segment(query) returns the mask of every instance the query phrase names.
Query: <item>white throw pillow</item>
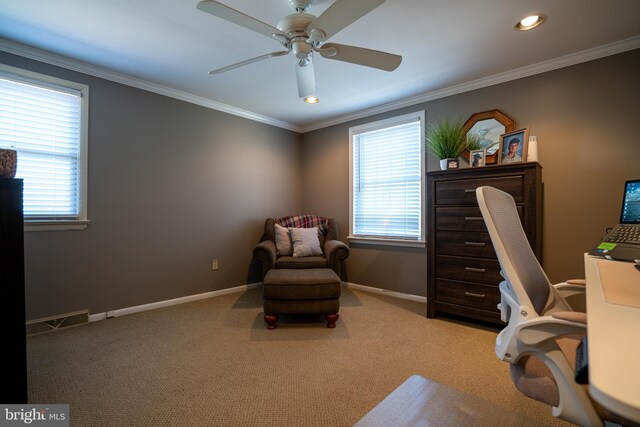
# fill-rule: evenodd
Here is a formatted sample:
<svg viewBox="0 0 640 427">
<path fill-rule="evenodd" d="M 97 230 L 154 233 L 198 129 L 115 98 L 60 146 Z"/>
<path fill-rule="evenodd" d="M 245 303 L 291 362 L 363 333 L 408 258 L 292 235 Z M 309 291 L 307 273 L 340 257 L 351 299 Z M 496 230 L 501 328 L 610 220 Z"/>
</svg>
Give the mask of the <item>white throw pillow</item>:
<svg viewBox="0 0 640 427">
<path fill-rule="evenodd" d="M 318 227 L 312 228 L 289 228 L 293 244 L 293 257 L 317 256 L 322 255 L 322 251 L 318 237 Z"/>
<path fill-rule="evenodd" d="M 289 229 L 278 224 L 275 224 L 275 238 L 276 244 L 277 254 L 281 256 L 291 256 L 293 253 L 293 245 Z"/>
</svg>

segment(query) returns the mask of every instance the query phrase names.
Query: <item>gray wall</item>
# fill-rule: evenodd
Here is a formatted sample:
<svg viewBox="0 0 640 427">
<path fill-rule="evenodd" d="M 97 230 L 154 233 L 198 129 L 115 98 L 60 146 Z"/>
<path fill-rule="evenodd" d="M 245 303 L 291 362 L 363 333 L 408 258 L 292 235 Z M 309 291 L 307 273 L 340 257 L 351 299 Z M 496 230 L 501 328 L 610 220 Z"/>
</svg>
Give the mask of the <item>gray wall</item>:
<svg viewBox="0 0 640 427">
<path fill-rule="evenodd" d="M 425 109 L 428 123 L 447 116 L 469 117 L 472 113 L 499 108 L 537 136 L 545 186 L 544 229 L 544 266 L 553 281 L 583 276 L 582 255 L 607 227 L 617 222 L 623 180 L 640 177 L 640 124 L 637 103 L 640 98 L 640 50 L 638 50 L 308 133 L 302 135 L 133 88 L 0 52 L 0 62 L 90 85 L 89 188 L 88 212 L 92 223 L 87 230 L 70 232 L 28 232 L 25 239 L 27 318 L 32 319 L 85 309 L 95 313 L 237 286 L 261 280 L 251 261 L 251 249 L 261 235 L 264 218 L 295 213 L 313 213 L 337 218 L 343 240 L 348 233 L 348 128 L 352 126 L 419 109 Z M 346 266 L 347 281 L 417 295 L 426 296 L 426 249 L 353 245 Z M 437 169 L 437 159 L 427 155 L 427 170 Z M 220 259 L 220 271 L 210 271 L 211 259 Z"/>
<path fill-rule="evenodd" d="M 617 55 L 474 91 L 461 94 L 307 133 L 303 137 L 303 209 L 307 212 L 332 215 L 338 219 L 342 239 L 348 234 L 349 196 L 348 133 L 349 127 L 421 109 L 426 111 L 427 125 L 444 117 L 467 118 L 474 113 L 498 108 L 515 120 L 518 128 L 529 127 L 531 135 L 537 136 L 544 184 L 543 265 L 550 279 L 555 282 L 570 278 L 584 277 L 583 255 L 608 227 L 618 222 L 623 180 L 640 178 L 640 121 L 638 117 L 640 97 L 640 49 Z M 347 263 L 346 281 L 426 297 L 426 249 L 417 249 L 351 244 L 351 255 Z M 436 157 L 427 153 L 427 171 L 439 168 Z"/>
<path fill-rule="evenodd" d="M 25 238 L 27 320 L 85 309 L 95 313 L 253 283 L 262 280 L 251 265 L 252 248 L 261 236 L 265 217 L 299 212 L 301 207 L 301 151 L 299 134 L 115 83 L 6 54 L 0 53 L 3 63 L 87 84 L 90 88 L 88 213 L 91 224 L 85 231 L 27 232 Z M 211 272 L 212 258 L 219 258 L 220 270 Z"/>
</svg>

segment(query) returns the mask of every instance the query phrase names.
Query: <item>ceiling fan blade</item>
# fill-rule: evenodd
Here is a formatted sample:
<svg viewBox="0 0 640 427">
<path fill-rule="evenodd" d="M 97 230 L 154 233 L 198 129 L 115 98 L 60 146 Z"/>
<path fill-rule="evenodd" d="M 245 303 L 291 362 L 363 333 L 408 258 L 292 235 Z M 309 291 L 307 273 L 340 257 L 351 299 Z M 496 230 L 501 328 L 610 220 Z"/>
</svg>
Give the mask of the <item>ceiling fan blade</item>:
<svg viewBox="0 0 640 427">
<path fill-rule="evenodd" d="M 274 27 L 216 1 L 212 0 L 205 0 L 198 3 L 196 7 L 200 10 L 230 22 L 272 38 L 275 35 L 284 36 L 288 39 L 286 34 Z"/>
<path fill-rule="evenodd" d="M 322 30 L 324 34 L 323 40 L 326 40 L 377 7 L 384 3 L 386 0 L 336 0 L 328 9 L 307 27 L 307 34 L 310 34 L 312 29 Z"/>
<path fill-rule="evenodd" d="M 243 61 L 227 66 L 217 69 L 210 71 L 209 74 L 213 75 L 223 73 L 227 71 L 247 65 L 256 62 L 273 57 L 286 55 L 290 52 L 288 51 L 279 51 L 270 53 L 263 55 L 247 60 Z"/>
<path fill-rule="evenodd" d="M 315 75 L 314 66 L 310 56 L 308 63 L 306 65 L 302 66 L 296 63 L 296 73 L 298 88 L 299 97 L 304 98 L 310 96 L 315 95 Z"/>
<path fill-rule="evenodd" d="M 399 66 L 402 60 L 401 56 L 384 52 L 346 45 L 332 43 L 328 43 L 315 50 L 326 58 L 356 64 L 388 71 L 393 71 Z"/>
</svg>

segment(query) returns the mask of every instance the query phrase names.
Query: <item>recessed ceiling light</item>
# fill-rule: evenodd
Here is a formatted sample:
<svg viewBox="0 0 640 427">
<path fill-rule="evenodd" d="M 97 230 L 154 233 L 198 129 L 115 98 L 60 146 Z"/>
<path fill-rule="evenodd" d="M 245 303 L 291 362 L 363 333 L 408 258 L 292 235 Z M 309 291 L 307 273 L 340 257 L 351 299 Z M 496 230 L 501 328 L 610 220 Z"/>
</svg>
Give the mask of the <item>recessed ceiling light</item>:
<svg viewBox="0 0 640 427">
<path fill-rule="evenodd" d="M 531 15 L 524 18 L 515 24 L 514 28 L 519 31 L 525 31 L 530 30 L 537 27 L 542 24 L 545 19 L 546 19 L 545 15 L 539 14 L 534 14 L 536 15 Z"/>
<path fill-rule="evenodd" d="M 308 103 L 309 104 L 314 104 L 319 102 L 319 100 L 317 97 L 313 96 L 308 96 L 304 98 L 303 97 L 304 102 Z"/>
</svg>

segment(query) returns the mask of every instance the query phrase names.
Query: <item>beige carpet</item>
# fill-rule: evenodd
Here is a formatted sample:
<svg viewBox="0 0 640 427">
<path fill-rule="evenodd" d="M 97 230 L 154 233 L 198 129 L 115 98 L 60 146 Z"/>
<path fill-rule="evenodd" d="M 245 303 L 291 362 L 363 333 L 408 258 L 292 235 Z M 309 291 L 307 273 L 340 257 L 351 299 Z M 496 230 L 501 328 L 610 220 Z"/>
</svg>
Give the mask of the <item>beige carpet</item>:
<svg viewBox="0 0 640 427">
<path fill-rule="evenodd" d="M 321 316 L 283 317 L 276 330 L 267 331 L 262 322 L 261 288 L 249 291 L 116 318 L 28 338 L 29 403 L 70 403 L 71 425 L 83 426 L 352 426 L 414 373 L 521 413 L 542 424 L 567 425 L 553 418 L 549 407 L 526 398 L 516 391 L 509 379 L 508 365 L 497 360 L 493 351 L 496 331 L 449 320 L 426 319 L 424 304 L 343 288 L 340 317 L 335 330 L 324 327 Z"/>
</svg>

